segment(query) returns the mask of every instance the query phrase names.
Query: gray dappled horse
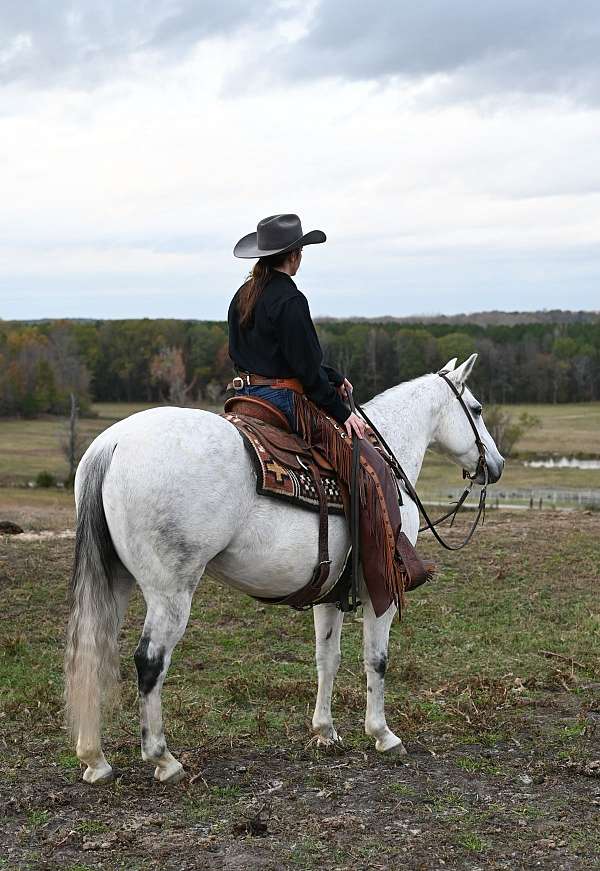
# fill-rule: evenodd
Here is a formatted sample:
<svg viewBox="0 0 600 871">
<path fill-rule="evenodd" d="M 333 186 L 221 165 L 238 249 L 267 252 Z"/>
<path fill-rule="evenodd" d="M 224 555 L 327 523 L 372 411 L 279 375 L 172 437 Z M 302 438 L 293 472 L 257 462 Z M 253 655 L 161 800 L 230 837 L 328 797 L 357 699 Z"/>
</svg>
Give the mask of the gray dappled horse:
<svg viewBox="0 0 600 871">
<path fill-rule="evenodd" d="M 109 779 L 113 772 L 101 748 L 101 702 L 118 680 L 118 634 L 134 584 L 138 583 L 148 607 L 142 635 L 134 656 L 138 674 L 142 758 L 155 766 L 155 779 L 173 783 L 184 775 L 182 766 L 167 749 L 162 723 L 161 692 L 174 648 L 186 629 L 194 592 L 205 571 L 223 583 L 253 596 L 283 597 L 305 586 L 312 573 L 317 539 L 318 515 L 256 494 L 255 473 L 238 430 L 221 416 L 200 410 L 164 407 L 138 413 L 111 426 L 92 442 L 79 466 L 74 487 L 78 517 L 66 659 L 66 695 L 68 719 L 77 743 L 77 756 L 87 765 L 83 780 L 95 784 Z M 432 373 L 387 390 L 366 404 L 364 408 L 398 457 L 412 483 L 416 483 L 427 447 L 436 449 L 473 474 L 480 459 L 472 429 L 454 394 L 441 378 Z M 384 685 L 390 625 L 395 613 L 395 606 L 376 619 L 366 588 L 361 582 L 364 622 L 364 664 L 367 680 L 366 733 L 374 738 L 377 750 L 405 752 L 401 741 L 387 726 L 384 711 Z M 338 741 L 331 714 L 332 687 L 339 664 L 343 614 L 332 604 L 314 607 L 318 692 L 312 724 L 319 741 L 327 743 Z M 333 585 L 342 570 L 350 543 L 345 518 L 331 515 L 329 531 L 331 570 L 324 592 Z M 490 482 L 500 478 L 504 462 L 483 422 L 479 401 L 466 388 L 463 394 L 485 448 Z M 402 508 L 403 529 L 412 543 L 416 543 L 419 521 L 417 509 L 408 497 Z M 476 359 L 475 353 L 456 369 L 454 359 L 444 369 L 457 387 L 464 386 Z"/>
</svg>

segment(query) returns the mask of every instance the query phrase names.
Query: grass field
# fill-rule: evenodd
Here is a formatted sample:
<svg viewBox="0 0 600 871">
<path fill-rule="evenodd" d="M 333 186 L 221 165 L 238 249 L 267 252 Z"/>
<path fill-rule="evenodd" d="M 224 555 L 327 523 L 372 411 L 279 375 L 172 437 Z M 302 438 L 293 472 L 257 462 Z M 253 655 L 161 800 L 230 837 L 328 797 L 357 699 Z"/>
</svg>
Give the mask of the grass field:
<svg viewBox="0 0 600 871">
<path fill-rule="evenodd" d="M 143 620 L 143 602 L 135 595 L 122 637 L 123 705 L 106 730 L 106 751 L 119 779 L 103 788 L 82 785 L 77 762 L 61 728 L 61 659 L 72 540 L 30 541 L 0 536 L 0 581 L 4 624 L 0 639 L 1 707 L 0 868 L 45 871 L 231 869 L 528 869 L 598 869 L 600 838 L 600 608 L 599 604 L 600 542 L 597 517 L 581 512 L 575 525 L 569 515 L 546 512 L 514 515 L 508 512 L 492 514 L 468 551 L 448 555 L 423 538 L 423 553 L 441 562 L 436 580 L 412 594 L 403 622 L 392 627 L 387 688 L 388 721 L 406 742 L 410 755 L 403 762 L 377 755 L 361 728 L 365 700 L 360 619 L 347 619 L 342 640 L 343 659 L 334 697 L 334 716 L 345 746 L 331 756 L 311 747 L 309 725 L 315 690 L 311 615 L 263 606 L 206 580 L 198 590 L 188 631 L 176 651 L 164 693 L 166 731 L 171 747 L 185 763 L 190 779 L 172 788 L 157 785 L 139 756 L 133 653 Z M 67 495 L 15 490 L 21 510 L 43 528 L 62 528 L 70 510 Z M 11 491 L 1 491 L 0 514 L 4 513 Z"/>
<path fill-rule="evenodd" d="M 65 479 L 67 468 L 60 446 L 64 424 L 52 418 L 33 421 L 13 420 L 0 421 L 0 485 L 24 484 L 35 479 L 39 472 L 48 471 L 58 479 Z M 510 409 L 515 413 L 526 410 L 542 419 L 542 426 L 524 437 L 518 448 L 521 452 L 541 454 L 594 454 L 600 457 L 600 402 L 574 405 L 554 406 L 515 406 Z M 545 488 L 600 489 L 600 470 L 558 469 L 530 469 L 517 459 L 508 465 L 499 488 L 507 491 Z M 425 496 L 443 496 L 447 492 L 461 487 L 460 470 L 432 454 L 428 454 L 420 481 L 421 488 Z M 150 406 L 146 405 L 110 403 L 94 406 L 99 417 L 82 420 L 82 431 L 87 442 L 91 441 L 99 432 L 121 418 Z"/>
<path fill-rule="evenodd" d="M 33 420 L 11 419 L 0 419 L 0 484 L 22 484 L 35 479 L 39 472 L 46 471 L 52 474 L 59 480 L 67 477 L 68 467 L 61 448 L 65 433 L 66 421 L 49 416 Z M 93 406 L 93 411 L 97 416 L 80 419 L 80 428 L 82 443 L 86 446 L 101 432 L 114 423 L 136 412 L 151 408 L 154 404 L 130 403 L 100 403 Z"/>
<path fill-rule="evenodd" d="M 527 412 L 541 419 L 541 427 L 528 432 L 518 444 L 518 451 L 524 453 L 569 455 L 578 454 L 587 454 L 600 457 L 600 402 L 593 403 L 569 404 L 560 405 L 541 404 L 506 406 L 516 417 L 522 412 Z"/>
<path fill-rule="evenodd" d="M 58 479 L 65 479 L 69 470 L 61 448 L 61 443 L 65 437 L 66 421 L 48 416 L 41 419 L 29 420 L 16 419 L 0 420 L 0 482 L 7 484 L 22 484 L 35 479 L 38 473 L 46 471 L 52 474 Z M 151 406 L 124 404 L 110 404 L 95 407 L 98 417 L 81 419 L 80 430 L 83 444 L 88 444 L 102 431 L 115 422 L 130 414 Z"/>
</svg>

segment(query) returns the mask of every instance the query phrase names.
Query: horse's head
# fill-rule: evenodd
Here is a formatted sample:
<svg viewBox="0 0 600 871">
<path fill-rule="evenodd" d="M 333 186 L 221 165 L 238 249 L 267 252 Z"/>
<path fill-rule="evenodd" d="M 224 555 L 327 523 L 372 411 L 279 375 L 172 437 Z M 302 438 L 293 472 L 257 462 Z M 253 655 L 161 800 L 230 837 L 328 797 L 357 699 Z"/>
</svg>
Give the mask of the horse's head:
<svg viewBox="0 0 600 871">
<path fill-rule="evenodd" d="M 440 378 L 441 387 L 444 398 L 431 447 L 444 454 L 464 469 L 480 484 L 485 483 L 485 475 L 480 463 L 480 454 L 472 427 L 459 400 L 449 385 Z M 469 412 L 485 451 L 489 482 L 494 484 L 500 477 L 504 467 L 504 459 L 499 452 L 484 423 L 481 404 L 465 385 L 477 358 L 475 353 L 457 368 L 455 357 L 440 370 L 459 392 Z"/>
</svg>

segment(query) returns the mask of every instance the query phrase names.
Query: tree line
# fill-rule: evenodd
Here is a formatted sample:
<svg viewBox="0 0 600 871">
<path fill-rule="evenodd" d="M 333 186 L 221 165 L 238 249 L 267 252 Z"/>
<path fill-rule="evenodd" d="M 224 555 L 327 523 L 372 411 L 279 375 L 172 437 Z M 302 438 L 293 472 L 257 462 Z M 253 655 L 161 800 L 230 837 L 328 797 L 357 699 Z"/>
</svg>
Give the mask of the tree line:
<svg viewBox="0 0 600 871">
<path fill-rule="evenodd" d="M 92 401 L 191 402 L 219 402 L 232 371 L 227 344 L 227 325 L 220 321 L 142 320 L 0 322 L 0 415 L 68 414 L 71 394 L 75 394 L 84 413 Z M 361 401 L 395 384 L 435 370 L 456 355 L 461 361 L 476 350 L 480 357 L 472 378 L 473 389 L 482 401 L 500 404 L 519 402 L 570 402 L 600 400 L 600 322 L 528 323 L 501 325 L 351 321 L 327 319 L 317 325 L 326 360 L 350 377 Z"/>
</svg>

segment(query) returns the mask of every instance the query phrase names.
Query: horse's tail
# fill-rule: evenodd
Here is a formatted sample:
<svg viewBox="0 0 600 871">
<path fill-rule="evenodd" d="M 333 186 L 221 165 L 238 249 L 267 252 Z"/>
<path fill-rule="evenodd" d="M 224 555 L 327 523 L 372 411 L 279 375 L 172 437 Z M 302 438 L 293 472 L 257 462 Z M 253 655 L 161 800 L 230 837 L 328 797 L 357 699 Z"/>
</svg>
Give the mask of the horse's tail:
<svg viewBox="0 0 600 871">
<path fill-rule="evenodd" d="M 82 460 L 78 473 L 77 523 L 74 562 L 70 587 L 70 609 L 65 660 L 65 695 L 67 724 L 75 740 L 79 737 L 84 743 L 99 734 L 102 704 L 116 697 L 119 676 L 118 653 L 118 614 L 112 581 L 114 567 L 118 560 L 107 523 L 102 497 L 103 482 L 111 461 L 115 445 L 110 443 Z"/>
</svg>

